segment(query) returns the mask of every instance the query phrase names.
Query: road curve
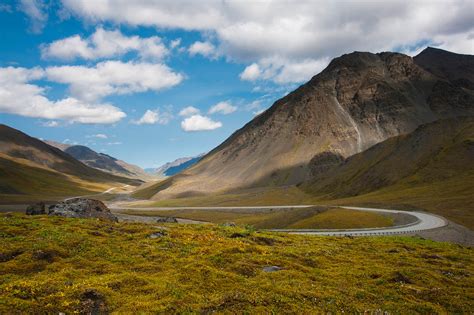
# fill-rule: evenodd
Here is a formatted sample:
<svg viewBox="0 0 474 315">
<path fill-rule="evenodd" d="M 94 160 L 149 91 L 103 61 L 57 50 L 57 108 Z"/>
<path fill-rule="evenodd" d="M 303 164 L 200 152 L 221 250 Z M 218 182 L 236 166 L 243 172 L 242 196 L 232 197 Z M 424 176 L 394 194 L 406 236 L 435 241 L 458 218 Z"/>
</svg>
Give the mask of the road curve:
<svg viewBox="0 0 474 315">
<path fill-rule="evenodd" d="M 417 220 L 413 223 L 405 225 L 381 228 L 354 229 L 336 230 L 291 229 L 271 229 L 271 231 L 292 233 L 293 234 L 319 235 L 338 236 L 350 235 L 355 236 L 389 235 L 396 234 L 403 234 L 414 233 L 421 231 L 433 229 L 448 225 L 448 221 L 439 216 L 423 212 L 415 211 L 408 211 L 385 209 L 357 207 L 345 206 L 338 207 L 359 211 L 370 211 L 382 213 L 400 213 L 414 216 Z M 257 206 L 203 207 L 130 207 L 114 205 L 109 205 L 110 208 L 116 210 L 123 210 L 127 209 L 132 210 L 152 211 L 177 210 L 181 209 L 194 210 L 236 210 L 253 209 L 257 210 L 268 209 L 288 209 L 312 207 L 314 205 L 298 205 L 276 206 Z"/>
<path fill-rule="evenodd" d="M 442 227 L 447 225 L 448 221 L 439 216 L 423 212 L 413 211 L 407 211 L 384 209 L 359 207 L 341 206 L 341 208 L 349 209 L 359 211 L 369 211 L 385 213 L 401 213 L 411 215 L 417 218 L 417 221 L 413 223 L 405 225 L 381 228 L 357 229 L 335 230 L 299 230 L 279 229 L 275 229 L 271 231 L 286 232 L 296 234 L 315 235 L 338 236 L 350 235 L 353 236 L 364 236 L 383 235 L 404 234 L 415 233 L 420 231 L 429 230 Z"/>
</svg>

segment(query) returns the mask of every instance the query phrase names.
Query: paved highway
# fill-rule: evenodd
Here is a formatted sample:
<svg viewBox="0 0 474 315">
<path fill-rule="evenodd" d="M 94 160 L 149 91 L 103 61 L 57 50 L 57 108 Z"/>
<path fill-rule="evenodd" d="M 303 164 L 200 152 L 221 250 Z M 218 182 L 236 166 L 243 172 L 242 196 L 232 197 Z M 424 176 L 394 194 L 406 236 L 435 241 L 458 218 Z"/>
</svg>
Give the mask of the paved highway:
<svg viewBox="0 0 474 315">
<path fill-rule="evenodd" d="M 417 220 L 410 224 L 399 226 L 380 228 L 357 229 L 335 230 L 322 230 L 300 229 L 272 229 L 272 231 L 292 233 L 295 234 L 320 235 L 339 236 L 349 235 L 358 236 L 385 235 L 415 233 L 419 231 L 434 229 L 445 226 L 448 222 L 443 218 L 439 216 L 423 212 L 413 211 L 406 211 L 385 209 L 341 206 L 343 208 L 359 211 L 370 211 L 382 213 L 400 213 L 414 216 Z M 158 211 L 187 209 L 192 210 L 245 210 L 284 209 L 288 209 L 312 207 L 312 205 L 299 205 L 277 206 L 269 206 L 215 207 L 129 207 L 111 204 L 109 207 L 115 210 L 123 210 L 127 209 L 132 210 Z"/>
</svg>

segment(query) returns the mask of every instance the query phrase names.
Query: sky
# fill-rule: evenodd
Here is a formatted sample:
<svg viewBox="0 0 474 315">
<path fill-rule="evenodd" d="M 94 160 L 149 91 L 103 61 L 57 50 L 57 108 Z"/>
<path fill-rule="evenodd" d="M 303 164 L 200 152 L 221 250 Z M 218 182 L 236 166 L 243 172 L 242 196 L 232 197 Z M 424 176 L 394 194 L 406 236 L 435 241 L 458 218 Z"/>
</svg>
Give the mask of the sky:
<svg viewBox="0 0 474 315">
<path fill-rule="evenodd" d="M 0 122 L 38 138 L 70 144 L 80 144 L 145 168 L 156 167 L 180 157 L 194 156 L 211 150 L 277 100 L 308 80 L 323 69 L 335 57 L 354 51 L 395 51 L 414 56 L 427 46 L 437 47 L 459 53 L 474 54 L 474 0 L 428 1 L 274 1 L 84 0 L 0 0 Z"/>
</svg>

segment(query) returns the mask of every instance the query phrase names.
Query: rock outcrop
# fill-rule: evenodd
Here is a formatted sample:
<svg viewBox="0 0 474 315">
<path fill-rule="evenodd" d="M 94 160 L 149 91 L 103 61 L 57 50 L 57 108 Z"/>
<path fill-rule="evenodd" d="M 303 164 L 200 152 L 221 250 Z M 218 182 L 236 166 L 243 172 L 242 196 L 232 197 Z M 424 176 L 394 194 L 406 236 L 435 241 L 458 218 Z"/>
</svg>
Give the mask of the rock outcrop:
<svg viewBox="0 0 474 315">
<path fill-rule="evenodd" d="M 117 222 L 118 220 L 116 216 L 111 213 L 109 208 L 101 201 L 92 199 L 78 198 L 74 198 L 59 203 L 54 205 L 50 206 L 48 210 L 48 214 L 51 215 L 61 216 L 73 218 L 97 218 Z"/>
</svg>

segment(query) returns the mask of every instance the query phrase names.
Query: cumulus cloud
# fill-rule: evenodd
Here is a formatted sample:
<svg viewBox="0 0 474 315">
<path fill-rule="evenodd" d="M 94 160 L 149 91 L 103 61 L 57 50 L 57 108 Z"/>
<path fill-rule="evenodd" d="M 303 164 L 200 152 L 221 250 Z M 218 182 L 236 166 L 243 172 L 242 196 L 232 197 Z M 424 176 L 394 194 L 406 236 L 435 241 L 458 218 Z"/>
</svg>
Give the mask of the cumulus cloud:
<svg viewBox="0 0 474 315">
<path fill-rule="evenodd" d="M 149 91 L 158 91 L 175 86 L 183 80 L 183 75 L 173 72 L 167 65 L 142 62 L 105 61 L 95 65 L 94 67 L 80 66 L 64 66 L 50 67 L 46 69 L 46 75 L 49 80 L 60 83 L 67 84 L 72 95 L 80 99 L 87 100 L 96 100 L 112 94 L 126 94 Z"/>
<path fill-rule="evenodd" d="M 204 131 L 213 130 L 222 127 L 222 123 L 217 121 L 214 121 L 208 117 L 199 115 L 194 115 L 184 119 L 181 123 L 181 127 L 184 131 L 188 132 L 199 131 Z"/>
<path fill-rule="evenodd" d="M 188 49 L 189 54 L 192 56 L 199 54 L 205 57 L 208 57 L 213 58 L 217 57 L 216 47 L 215 47 L 212 43 L 208 42 L 195 41 Z"/>
<path fill-rule="evenodd" d="M 43 58 L 55 58 L 65 60 L 71 60 L 78 58 L 93 60 L 95 59 L 115 57 L 120 56 L 132 51 L 136 52 L 141 58 L 148 59 L 159 60 L 168 54 L 168 50 L 162 42 L 161 38 L 157 36 L 142 38 L 138 36 L 125 36 L 118 30 L 109 31 L 102 28 L 97 28 L 95 32 L 87 38 L 76 35 L 52 42 L 41 47 L 41 53 Z"/>
<path fill-rule="evenodd" d="M 260 78 L 262 74 L 260 68 L 258 64 L 254 63 L 250 64 L 252 65 L 247 66 L 244 70 L 240 75 L 241 80 L 254 81 Z"/>
<path fill-rule="evenodd" d="M 308 73 L 317 70 L 331 58 L 356 50 L 377 52 L 396 49 L 400 47 L 415 46 L 421 42 L 460 53 L 474 54 L 472 39 L 474 32 L 472 1 L 459 0 L 447 1 L 434 1 L 416 0 L 409 3 L 403 0 L 379 1 L 344 1 L 344 3 L 331 1 L 276 1 L 272 2 L 220 1 L 202 1 L 180 5 L 170 1 L 62 0 L 65 8 L 77 16 L 89 21 L 106 21 L 131 25 L 138 25 L 199 31 L 212 37 L 217 46 L 215 50 L 229 59 L 253 65 L 241 74 L 243 80 L 271 80 L 277 83 L 285 84 L 290 81 L 305 80 L 317 73 Z M 148 14 L 136 14 L 144 11 Z M 286 61 L 283 66 L 281 60 Z"/>
<path fill-rule="evenodd" d="M 318 60 L 310 59 L 306 59 L 299 61 L 293 61 L 281 58 L 274 58 L 265 58 L 256 63 L 250 65 L 244 69 L 244 71 L 239 75 L 242 80 L 252 81 L 261 80 L 270 80 L 278 84 L 287 84 L 307 81 L 313 76 L 325 68 L 329 62 L 329 58 L 325 58 Z"/>
<path fill-rule="evenodd" d="M 195 115 L 200 113 L 200 111 L 199 109 L 192 106 L 189 106 L 184 108 L 179 112 L 179 116 L 187 117 L 190 116 Z"/>
<path fill-rule="evenodd" d="M 60 119 L 82 123 L 99 123 L 108 124 L 117 122 L 127 115 L 118 108 L 106 103 L 102 103 L 86 102 L 73 97 L 69 97 L 57 100 L 50 100 L 45 95 L 45 89 L 30 82 L 45 78 L 45 71 L 40 68 L 35 68 L 29 69 L 23 68 L 8 67 L 4 68 L 0 68 L 0 112 L 53 120 Z"/>
<path fill-rule="evenodd" d="M 232 105 L 229 101 L 224 101 L 216 104 L 209 109 L 209 114 L 211 114 L 220 113 L 225 115 L 230 114 L 236 111 L 237 109 L 237 107 Z"/>
<path fill-rule="evenodd" d="M 48 16 L 45 10 L 46 5 L 45 5 L 44 1 L 40 0 L 20 0 L 18 8 L 27 15 L 30 21 L 30 28 L 31 32 L 36 33 L 41 33 L 46 24 Z"/>
<path fill-rule="evenodd" d="M 165 125 L 169 123 L 169 122 L 172 118 L 172 114 L 169 112 L 162 112 L 161 113 L 159 109 L 154 110 L 147 110 L 144 114 L 139 120 L 133 121 L 131 122 L 138 125 L 147 124 L 154 124 L 159 123 L 157 124 Z"/>
</svg>

